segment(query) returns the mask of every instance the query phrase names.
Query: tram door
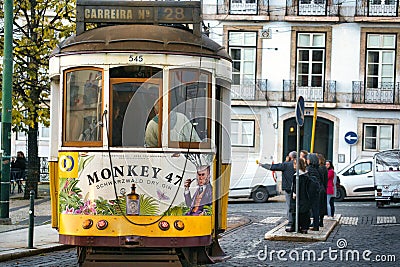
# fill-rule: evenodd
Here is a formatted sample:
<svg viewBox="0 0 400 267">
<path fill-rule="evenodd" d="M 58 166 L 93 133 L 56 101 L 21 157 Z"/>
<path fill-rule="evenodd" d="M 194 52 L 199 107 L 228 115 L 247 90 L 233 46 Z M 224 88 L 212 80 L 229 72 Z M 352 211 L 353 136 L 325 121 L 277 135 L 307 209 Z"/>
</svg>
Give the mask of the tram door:
<svg viewBox="0 0 400 267">
<path fill-rule="evenodd" d="M 328 120 L 324 118 L 318 117 L 316 125 L 314 145 L 314 152 L 321 153 L 324 155 L 326 159 L 332 159 L 333 149 L 333 122 Z M 283 142 L 283 153 L 282 157 L 284 160 L 287 154 L 291 151 L 297 151 L 297 126 L 295 118 L 291 118 L 284 121 L 284 125 Z M 300 128 L 300 150 L 304 149 L 310 152 L 311 144 L 312 132 L 313 116 L 306 116 L 305 118 L 303 127 Z"/>
</svg>

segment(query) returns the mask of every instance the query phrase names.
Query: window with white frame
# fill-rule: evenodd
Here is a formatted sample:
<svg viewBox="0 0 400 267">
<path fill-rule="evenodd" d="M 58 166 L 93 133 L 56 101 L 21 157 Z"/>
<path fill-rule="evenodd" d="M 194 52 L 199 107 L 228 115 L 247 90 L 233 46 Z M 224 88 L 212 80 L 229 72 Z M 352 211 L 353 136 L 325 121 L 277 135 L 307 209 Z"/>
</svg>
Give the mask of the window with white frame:
<svg viewBox="0 0 400 267">
<path fill-rule="evenodd" d="M 254 146 L 255 128 L 255 121 L 253 120 L 231 120 L 231 136 L 232 146 L 239 146 L 252 147 Z"/>
<path fill-rule="evenodd" d="M 38 139 L 43 140 L 49 139 L 49 132 L 50 128 L 40 123 L 38 125 Z M 26 140 L 28 137 L 27 133 L 23 131 L 18 131 L 16 136 L 16 140 Z"/>
<path fill-rule="evenodd" d="M 27 138 L 27 133 L 23 131 L 18 131 L 16 136 L 16 140 L 26 140 Z"/>
<path fill-rule="evenodd" d="M 393 125 L 388 124 L 386 125 L 382 125 L 364 124 L 364 131 L 363 135 L 364 137 L 363 150 L 376 151 L 388 150 L 393 148 Z"/>
<path fill-rule="evenodd" d="M 376 88 L 389 89 L 393 88 L 394 84 L 394 78 L 395 62 L 396 34 L 367 34 L 367 49 L 366 72 L 366 80 L 367 88 Z"/>
<path fill-rule="evenodd" d="M 325 33 L 298 33 L 297 38 L 297 82 L 298 86 L 317 87 L 322 87 L 324 78 L 325 52 Z"/>
<path fill-rule="evenodd" d="M 232 80 L 232 89 L 233 97 L 236 98 L 239 96 L 244 99 L 252 99 L 255 94 L 256 63 L 257 36 L 257 32 L 229 32 L 229 52 L 231 56 L 233 61 Z"/>
<path fill-rule="evenodd" d="M 50 131 L 49 127 L 42 125 L 44 124 L 39 124 L 39 138 L 42 139 L 49 139 L 49 129 Z"/>
</svg>

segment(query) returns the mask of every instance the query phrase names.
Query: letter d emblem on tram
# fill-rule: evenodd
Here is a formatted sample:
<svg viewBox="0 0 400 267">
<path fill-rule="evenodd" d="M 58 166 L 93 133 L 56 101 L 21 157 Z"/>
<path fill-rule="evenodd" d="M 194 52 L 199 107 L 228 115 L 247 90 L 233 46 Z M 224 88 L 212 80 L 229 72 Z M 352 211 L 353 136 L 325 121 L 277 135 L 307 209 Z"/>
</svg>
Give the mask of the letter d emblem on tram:
<svg viewBox="0 0 400 267">
<path fill-rule="evenodd" d="M 59 178 L 78 178 L 78 152 L 59 152 L 59 160 L 58 164 L 59 168 Z"/>
</svg>

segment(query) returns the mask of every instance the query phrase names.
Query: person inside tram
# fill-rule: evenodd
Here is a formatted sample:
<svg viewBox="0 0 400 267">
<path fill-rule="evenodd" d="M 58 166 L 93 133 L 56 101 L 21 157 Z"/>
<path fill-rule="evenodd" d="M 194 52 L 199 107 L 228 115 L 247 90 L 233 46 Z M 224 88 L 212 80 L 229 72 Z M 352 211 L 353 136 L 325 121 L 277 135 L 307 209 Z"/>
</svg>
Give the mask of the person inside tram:
<svg viewBox="0 0 400 267">
<path fill-rule="evenodd" d="M 67 139 L 70 141 L 77 141 L 83 131 L 84 109 L 85 109 L 84 98 L 83 94 L 76 94 L 76 95 L 72 97 L 71 105 L 70 110 L 70 120 L 69 118 L 70 124 L 69 131 L 66 133 L 68 134 Z"/>
<path fill-rule="evenodd" d="M 200 142 L 201 140 L 194 126 L 186 116 L 182 113 L 172 110 L 169 114 L 170 118 L 169 123 L 170 123 L 170 127 L 169 137 L 171 141 L 186 142 Z M 146 127 L 145 136 L 145 147 L 160 147 L 159 132 L 159 128 L 158 124 L 159 120 L 160 102 L 158 98 L 154 105 L 154 110 L 156 114 L 148 123 Z"/>
</svg>

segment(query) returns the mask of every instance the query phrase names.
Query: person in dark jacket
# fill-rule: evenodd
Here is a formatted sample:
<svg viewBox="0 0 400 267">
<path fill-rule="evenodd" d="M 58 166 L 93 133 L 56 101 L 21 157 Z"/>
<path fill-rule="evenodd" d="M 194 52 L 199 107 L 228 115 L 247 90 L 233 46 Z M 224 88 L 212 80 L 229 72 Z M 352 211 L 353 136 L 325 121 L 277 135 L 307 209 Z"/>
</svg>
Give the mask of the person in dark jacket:
<svg viewBox="0 0 400 267">
<path fill-rule="evenodd" d="M 311 176 L 315 177 L 319 182 L 319 184 L 322 184 L 322 178 L 320 173 L 318 169 L 319 169 L 319 160 L 316 153 L 311 153 L 307 155 L 307 162 L 308 164 L 307 171 L 310 178 L 311 180 Z M 313 224 L 311 226 L 310 230 L 317 231 L 319 231 L 319 221 L 320 215 L 319 217 L 320 207 L 320 194 L 314 194 L 316 195 L 312 195 L 310 200 L 311 202 L 311 207 L 313 220 Z M 324 205 L 325 207 L 325 202 Z"/>
<path fill-rule="evenodd" d="M 309 178 L 306 169 L 306 162 L 304 158 L 299 158 L 299 192 L 296 191 L 296 173 L 293 179 L 292 190 L 292 199 L 291 210 L 293 218 L 293 224 L 295 224 L 296 218 L 296 198 L 298 198 L 299 205 L 298 210 L 299 214 L 298 215 L 298 232 L 301 233 L 306 234 L 310 224 L 310 215 L 311 203 L 308 196 L 307 190 L 308 180 Z M 293 162 L 295 169 L 296 167 L 296 158 Z"/>
<path fill-rule="evenodd" d="M 318 153 L 317 156 L 318 156 L 319 164 L 318 171 L 320 172 L 321 182 L 323 186 L 323 190 L 320 191 L 320 202 L 319 221 L 320 227 L 323 227 L 323 220 L 324 216 L 328 214 L 327 211 L 327 204 L 326 206 L 327 200 L 327 195 L 326 193 L 328 181 L 328 171 L 325 165 L 326 161 L 325 157 L 322 154 Z"/>
<path fill-rule="evenodd" d="M 285 193 L 286 206 L 287 220 L 288 218 L 287 230 L 293 230 L 294 228 L 292 215 L 289 210 L 290 210 L 290 205 L 292 194 L 292 189 L 293 177 L 295 173 L 295 169 L 293 165 L 293 161 L 297 156 L 296 151 L 293 151 L 288 154 L 288 160 L 282 163 L 275 164 L 271 164 L 265 163 L 266 164 L 259 163 L 259 166 L 272 171 L 282 171 L 282 189 Z"/>
</svg>

